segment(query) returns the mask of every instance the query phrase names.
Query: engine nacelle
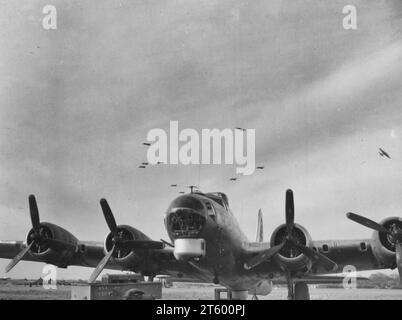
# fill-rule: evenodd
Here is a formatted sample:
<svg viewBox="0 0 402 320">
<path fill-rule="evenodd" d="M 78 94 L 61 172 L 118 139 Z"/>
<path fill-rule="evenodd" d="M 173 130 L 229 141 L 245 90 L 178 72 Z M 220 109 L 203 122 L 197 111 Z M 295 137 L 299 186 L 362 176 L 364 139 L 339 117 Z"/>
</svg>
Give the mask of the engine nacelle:
<svg viewBox="0 0 402 320">
<path fill-rule="evenodd" d="M 311 260 L 294 247 L 285 245 L 278 254 L 274 255 L 276 260 L 281 266 L 286 266 L 287 269 L 291 271 L 296 271 L 297 270 L 306 272 L 310 270 L 312 266 Z M 293 237 L 297 243 L 310 247 L 312 246 L 312 240 L 308 232 L 305 228 L 298 224 L 294 224 L 293 233 Z M 270 242 L 271 246 L 279 245 L 286 239 L 287 233 L 286 225 L 282 224 L 273 231 Z"/>
<path fill-rule="evenodd" d="M 119 248 L 114 252 L 113 257 L 119 264 L 128 269 L 132 269 L 133 266 L 140 265 L 143 261 L 143 259 L 131 249 Z M 133 227 L 126 225 L 118 225 L 117 228 L 123 240 L 151 240 L 148 236 Z M 104 248 L 105 254 L 111 250 L 114 244 L 113 241 L 113 234 L 109 233 L 104 243 Z"/>
<path fill-rule="evenodd" d="M 372 237 L 372 247 L 373 253 L 380 267 L 388 268 L 392 268 L 396 267 L 395 250 L 395 245 L 393 241 L 392 236 L 383 232 L 374 231 Z M 387 229 L 390 229 L 393 224 L 396 224 L 402 230 L 402 219 L 398 217 L 388 217 L 380 222 L 380 224 Z"/>
<path fill-rule="evenodd" d="M 206 252 L 205 243 L 205 239 L 185 238 L 181 238 L 179 239 L 175 239 L 174 244 L 174 255 L 177 260 L 184 260 L 199 259 L 205 256 Z"/>
<path fill-rule="evenodd" d="M 73 256 L 76 252 L 76 249 L 79 242 L 77 238 L 68 231 L 61 227 L 47 222 L 42 222 L 39 227 L 39 231 L 42 236 L 46 238 L 53 239 L 61 241 L 66 242 L 72 245 L 67 248 L 54 249 L 45 244 L 38 244 L 34 243 L 30 249 L 30 253 L 41 261 L 58 266 L 63 268 L 67 267 Z M 34 230 L 32 228 L 27 235 L 27 244 L 29 245 L 32 241 L 32 235 L 34 234 Z"/>
</svg>

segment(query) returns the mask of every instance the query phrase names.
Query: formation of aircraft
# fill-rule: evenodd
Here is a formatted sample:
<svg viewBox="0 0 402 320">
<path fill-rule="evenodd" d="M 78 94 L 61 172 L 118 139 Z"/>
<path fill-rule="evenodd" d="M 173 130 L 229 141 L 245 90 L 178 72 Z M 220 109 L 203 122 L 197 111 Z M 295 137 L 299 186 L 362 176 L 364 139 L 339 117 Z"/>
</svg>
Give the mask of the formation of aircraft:
<svg viewBox="0 0 402 320">
<path fill-rule="evenodd" d="M 346 265 L 353 265 L 358 270 L 391 269 L 398 268 L 401 278 L 402 272 L 402 219 L 398 217 L 389 217 L 378 223 L 353 213 L 347 213 L 348 218 L 364 226 L 374 230 L 372 238 L 351 240 L 313 240 L 306 228 L 295 222 L 294 199 L 292 190 L 286 190 L 285 213 L 285 223 L 278 226 L 274 231 L 269 241 L 264 241 L 261 210 L 259 214 L 256 242 L 250 242 L 242 231 L 229 206 L 229 199 L 223 192 L 205 193 L 194 190 L 196 186 L 191 186 L 189 193 L 178 196 L 171 202 L 166 211 L 164 222 L 170 241 L 154 241 L 137 229 L 129 225 L 117 224 L 111 209 L 105 198 L 100 201 L 102 212 L 110 231 L 103 242 L 85 242 L 79 240 L 67 230 L 55 224 L 40 221 L 36 199 L 32 194 L 29 198 L 29 205 L 32 227 L 27 234 L 26 241 L 0 241 L 0 258 L 12 259 L 6 269 L 7 273 L 21 260 L 49 263 L 59 267 L 78 266 L 95 268 L 89 280 L 93 283 L 103 269 L 124 270 L 137 272 L 152 278 L 157 275 L 169 275 L 174 282 L 181 280 L 219 284 L 231 290 L 232 299 L 246 299 L 249 293 L 254 296 L 270 294 L 274 283 L 286 283 L 288 287 L 288 299 L 309 299 L 308 284 L 342 282 L 342 277 L 325 275 L 329 273 L 341 273 Z"/>
<path fill-rule="evenodd" d="M 231 177 L 230 176 L 229 181 L 234 181 L 232 182 L 237 181 L 240 179 L 237 177 Z M 262 166 L 257 166 L 256 169 L 261 170 L 262 170 L 266 167 Z"/>
<path fill-rule="evenodd" d="M 381 148 L 379 148 L 379 155 L 383 157 L 387 157 L 387 158 L 391 159 L 390 155 L 385 151 Z"/>
<path fill-rule="evenodd" d="M 144 169 L 150 164 L 147 162 L 142 162 L 139 166 L 138 164 L 138 168 L 143 169 Z"/>
</svg>

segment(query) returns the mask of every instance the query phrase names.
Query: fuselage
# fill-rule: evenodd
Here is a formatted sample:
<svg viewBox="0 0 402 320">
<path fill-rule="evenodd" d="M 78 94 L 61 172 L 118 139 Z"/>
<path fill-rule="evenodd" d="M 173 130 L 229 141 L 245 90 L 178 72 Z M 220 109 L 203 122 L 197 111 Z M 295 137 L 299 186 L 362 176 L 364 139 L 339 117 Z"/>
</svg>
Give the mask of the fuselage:
<svg viewBox="0 0 402 320">
<path fill-rule="evenodd" d="M 267 278 L 274 272 L 279 272 L 278 268 L 265 268 L 263 274 L 259 274 L 254 271 L 250 272 L 244 269 L 244 264 L 246 257 L 245 245 L 249 244 L 248 239 L 242 231 L 237 221 L 229 207 L 227 197 L 221 193 L 210 193 L 204 194 L 195 192 L 178 197 L 172 202 L 168 208 L 165 219 L 165 225 L 170 238 L 176 245 L 184 240 L 190 242 L 195 239 L 202 239 L 205 243 L 205 254 L 199 257 L 182 257 L 185 259 L 197 269 L 211 278 L 211 282 L 218 282 L 234 290 L 247 290 L 256 286 L 263 278 Z"/>
<path fill-rule="evenodd" d="M 167 210 L 165 218 L 165 226 L 171 240 L 175 245 L 175 255 L 178 260 L 185 260 L 195 268 L 203 275 L 203 280 L 208 279 L 212 282 L 219 283 L 233 290 L 252 290 L 268 280 L 284 278 L 284 271 L 294 264 L 286 260 L 284 265 L 283 259 L 272 259 L 250 270 L 243 266 L 248 260 L 262 251 L 271 247 L 272 241 L 261 243 L 249 242 L 229 207 L 227 196 L 222 193 L 204 193 L 196 192 L 180 196 L 172 201 Z M 356 266 L 357 270 L 365 270 L 381 268 L 373 259 L 371 239 L 326 241 L 314 241 L 310 240 L 308 245 L 335 260 L 340 268 L 335 272 L 341 272 L 345 266 L 351 265 Z M 324 274 L 329 272 L 318 265 L 305 264 L 309 267 L 297 267 L 294 274 Z M 305 256 L 300 256 L 291 262 L 305 262 Z M 360 249 L 363 242 L 366 246 L 365 250 Z M 280 225 L 277 230 L 283 229 L 286 225 Z M 300 230 L 304 228 L 296 224 Z M 343 247 L 342 252 L 337 249 Z"/>
</svg>

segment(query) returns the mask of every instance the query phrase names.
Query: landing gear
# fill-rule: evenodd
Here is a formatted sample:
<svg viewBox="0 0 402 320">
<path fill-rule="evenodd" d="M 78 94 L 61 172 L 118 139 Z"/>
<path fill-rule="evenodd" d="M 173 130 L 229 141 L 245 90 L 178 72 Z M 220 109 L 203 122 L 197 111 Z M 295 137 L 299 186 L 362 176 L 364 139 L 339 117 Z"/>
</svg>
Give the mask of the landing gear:
<svg viewBox="0 0 402 320">
<path fill-rule="evenodd" d="M 287 272 L 286 277 L 288 289 L 288 300 L 310 300 L 309 290 L 308 285 L 304 282 L 294 282 L 292 276 L 291 272 Z"/>
<path fill-rule="evenodd" d="M 303 282 L 297 282 L 294 287 L 294 300 L 310 300 L 309 289 L 307 284 Z"/>
<path fill-rule="evenodd" d="M 287 299 L 290 300 L 294 300 L 294 296 L 295 296 L 294 292 L 295 286 L 292 277 L 291 272 L 288 271 L 286 274 L 287 285 L 288 289 L 288 295 Z"/>
</svg>

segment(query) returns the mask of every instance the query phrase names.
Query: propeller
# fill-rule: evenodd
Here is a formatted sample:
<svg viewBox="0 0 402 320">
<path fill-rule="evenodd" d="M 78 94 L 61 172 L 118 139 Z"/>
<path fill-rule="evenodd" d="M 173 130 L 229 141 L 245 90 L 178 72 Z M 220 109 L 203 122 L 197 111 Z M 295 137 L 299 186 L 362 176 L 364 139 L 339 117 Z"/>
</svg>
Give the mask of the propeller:
<svg viewBox="0 0 402 320">
<path fill-rule="evenodd" d="M 294 203 L 293 194 L 292 190 L 288 189 L 286 193 L 285 214 L 286 224 L 288 236 L 290 236 L 292 233 L 294 226 Z"/>
<path fill-rule="evenodd" d="M 396 252 L 396 262 L 399 275 L 400 283 L 402 286 L 402 246 L 401 242 L 397 242 L 395 246 Z"/>
<path fill-rule="evenodd" d="M 101 272 L 102 272 L 106 265 L 109 261 L 114 253 L 116 249 L 116 245 L 113 245 L 112 249 L 107 253 L 97 266 L 91 275 L 89 279 L 89 283 L 93 283 L 97 278 Z"/>
<path fill-rule="evenodd" d="M 104 217 L 112 235 L 112 239 L 113 245 L 111 249 L 103 258 L 94 270 L 89 279 L 89 283 L 93 283 L 99 275 L 103 270 L 116 251 L 119 256 L 121 249 L 125 249 L 136 250 L 134 249 L 149 250 L 162 249 L 165 247 L 165 243 L 163 242 L 148 240 L 130 240 L 124 239 L 123 234 L 119 229 L 111 209 L 106 199 L 101 199 L 100 203 Z"/>
<path fill-rule="evenodd" d="M 399 275 L 400 284 L 402 285 L 402 231 L 396 224 L 392 224 L 390 228 L 388 229 L 383 226 L 382 225 L 367 218 L 354 213 L 347 213 L 347 217 L 351 220 L 376 231 L 386 233 L 389 237 L 390 241 L 395 245 L 395 249 L 396 263 Z"/>
<path fill-rule="evenodd" d="M 293 232 L 294 228 L 294 204 L 293 191 L 289 189 L 286 192 L 285 216 L 286 222 L 286 236 L 282 243 L 272 247 L 249 260 L 245 265 L 245 269 L 251 269 L 269 259 L 278 253 L 282 248 L 286 247 L 290 249 L 295 249 L 306 255 L 309 259 L 323 266 L 326 270 L 331 271 L 337 269 L 337 264 L 327 257 L 319 252 L 315 251 L 307 246 L 299 243 Z"/>
<path fill-rule="evenodd" d="M 16 255 L 6 267 L 5 270 L 7 274 L 12 269 L 13 269 L 18 262 L 22 260 L 25 255 L 29 252 L 34 242 L 31 242 L 30 244 Z"/>
<path fill-rule="evenodd" d="M 29 203 L 30 215 L 32 227 L 32 232 L 30 236 L 31 243 L 17 254 L 6 267 L 5 271 L 8 272 L 16 266 L 25 256 L 32 248 L 33 246 L 37 246 L 39 250 L 41 246 L 45 245 L 53 249 L 59 250 L 62 249 L 71 249 L 73 250 L 77 247 L 74 244 L 50 238 L 48 233 L 41 227 L 40 222 L 39 212 L 36 200 L 34 195 L 30 195 L 28 199 Z"/>
<path fill-rule="evenodd" d="M 32 227 L 36 234 L 39 234 L 40 224 L 39 212 L 36 200 L 34 195 L 30 195 L 28 199 L 29 201 L 30 214 Z"/>
<path fill-rule="evenodd" d="M 307 246 L 301 245 L 294 243 L 295 246 L 304 254 L 311 260 L 322 266 L 328 271 L 335 271 L 338 267 L 336 263 L 324 255 L 318 252 L 313 250 Z"/>
<path fill-rule="evenodd" d="M 170 247 L 174 248 L 174 245 L 171 243 L 163 239 L 160 239 L 160 241 L 164 243 L 166 245 Z"/>
<path fill-rule="evenodd" d="M 329 271 L 335 271 L 338 267 L 336 263 L 324 255 L 299 242 L 294 232 L 294 220 L 295 216 L 294 211 L 294 199 L 292 190 L 288 189 L 286 192 L 285 215 L 286 227 L 286 235 L 281 243 L 272 247 L 252 258 L 244 265 L 245 269 L 251 269 L 259 265 L 265 261 L 271 258 L 281 251 L 285 247 L 291 250 L 296 250 L 307 256 L 312 261 L 322 266 Z M 285 269 L 289 292 L 289 297 L 293 297 L 293 283 L 291 271 Z"/>
<path fill-rule="evenodd" d="M 117 236 L 118 231 L 117 229 L 117 225 L 114 216 L 108 203 L 106 199 L 102 199 L 101 198 L 100 203 L 104 217 L 109 228 L 111 232 L 114 236 Z"/>
<path fill-rule="evenodd" d="M 267 250 L 262 252 L 248 261 L 244 266 L 247 270 L 251 269 L 260 264 L 264 261 L 268 260 L 276 254 L 284 247 L 285 243 L 286 242 L 284 242 L 280 244 L 272 247 Z"/>
<path fill-rule="evenodd" d="M 347 212 L 347 217 L 351 220 L 356 222 L 371 229 L 381 232 L 389 233 L 389 230 L 387 229 L 383 226 L 365 217 L 349 212 L 348 214 Z"/>
</svg>

